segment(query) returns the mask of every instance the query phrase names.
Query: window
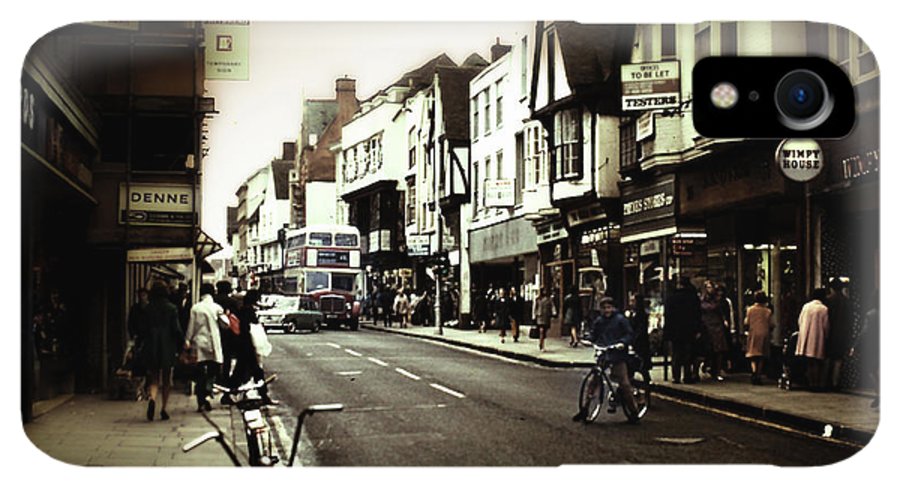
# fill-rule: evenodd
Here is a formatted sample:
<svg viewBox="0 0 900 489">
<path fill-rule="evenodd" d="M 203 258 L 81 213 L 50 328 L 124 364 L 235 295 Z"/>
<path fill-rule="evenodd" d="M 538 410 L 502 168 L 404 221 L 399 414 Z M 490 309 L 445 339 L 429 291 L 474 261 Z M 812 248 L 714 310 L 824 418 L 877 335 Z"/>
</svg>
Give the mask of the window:
<svg viewBox="0 0 900 489">
<path fill-rule="evenodd" d="M 725 56 L 733 56 L 737 55 L 737 22 L 722 22 L 720 25 L 720 55 Z"/>
<path fill-rule="evenodd" d="M 527 72 L 528 74 L 528 40 L 527 36 L 522 38 L 521 45 L 520 62 L 521 60 L 520 73 L 520 88 L 521 96 L 524 97 L 528 95 Z"/>
<path fill-rule="evenodd" d="M 698 25 L 695 35 L 695 62 L 711 55 L 711 27 L 708 22 Z"/>
<path fill-rule="evenodd" d="M 676 26 L 673 24 L 663 24 L 661 27 L 661 60 L 676 59 Z"/>
<path fill-rule="evenodd" d="M 861 77 L 877 70 L 877 65 L 874 56 L 869 48 L 861 39 L 857 39 L 858 45 L 857 49 L 858 69 L 858 76 Z"/>
<path fill-rule="evenodd" d="M 548 103 L 555 101 L 555 59 L 556 55 L 555 38 L 554 32 L 549 32 L 547 35 L 547 47 L 546 51 L 547 61 L 547 71 Z"/>
<path fill-rule="evenodd" d="M 354 275 L 350 274 L 332 273 L 332 289 L 350 292 L 354 290 L 355 279 Z"/>
<path fill-rule="evenodd" d="M 580 152 L 581 138 L 580 110 L 576 109 L 570 109 L 556 113 L 555 117 L 554 136 L 556 180 L 581 178 Z"/>
<path fill-rule="evenodd" d="M 632 119 L 626 119 L 620 129 L 620 167 L 623 171 L 637 167 L 639 160 L 638 152 L 640 145 L 636 140 L 636 122 Z"/>
<path fill-rule="evenodd" d="M 515 157 L 515 168 L 516 172 L 515 183 L 515 202 L 518 206 L 522 201 L 522 191 L 525 184 L 524 172 L 525 172 L 524 156 L 525 148 L 525 134 L 521 132 L 515 135 L 515 148 L 516 152 Z"/>
<path fill-rule="evenodd" d="M 371 140 L 366 140 L 362 145 L 361 149 L 362 157 L 362 169 L 361 173 L 368 173 L 372 170 L 371 149 Z"/>
<path fill-rule="evenodd" d="M 480 204 L 479 197 L 480 199 L 480 192 L 481 182 L 479 178 L 479 164 L 476 160 L 472 165 L 472 185 L 471 185 L 473 194 L 472 203 L 473 213 L 473 217 L 477 214 Z"/>
<path fill-rule="evenodd" d="M 414 225 L 416 221 L 415 217 L 416 207 L 416 186 L 415 177 L 410 177 L 407 181 L 407 200 L 406 225 Z"/>
<path fill-rule="evenodd" d="M 335 246 L 350 247 L 354 247 L 358 246 L 358 236 L 354 234 L 337 233 L 335 236 Z"/>
<path fill-rule="evenodd" d="M 841 28 L 836 28 L 836 63 L 849 73 L 850 56 L 849 37 L 849 31 Z"/>
<path fill-rule="evenodd" d="M 478 138 L 479 134 L 479 117 L 478 96 L 471 99 L 472 105 L 472 136 L 473 140 Z"/>
<path fill-rule="evenodd" d="M 408 168 L 414 168 L 416 165 L 416 161 L 417 147 L 416 140 L 415 129 L 411 129 L 409 133 L 408 138 L 408 156 L 409 154 L 408 163 Z"/>
<path fill-rule="evenodd" d="M 327 272 L 316 271 L 306 272 L 306 292 L 312 292 L 317 290 L 328 289 L 329 285 L 329 273 Z"/>
<path fill-rule="evenodd" d="M 485 124 L 484 131 L 485 135 L 490 134 L 491 130 L 490 107 L 491 107 L 490 94 L 489 95 L 490 89 L 486 88 L 482 93 L 482 97 L 484 101 L 484 116 Z"/>
<path fill-rule="evenodd" d="M 332 237 L 331 233 L 309 233 L 309 246 L 332 246 Z"/>
<path fill-rule="evenodd" d="M 495 83 L 496 100 L 496 110 L 495 108 L 496 122 L 495 127 L 499 128 L 502 126 L 503 118 L 503 113 L 502 96 L 503 98 L 502 84 L 504 80 L 502 78 Z"/>
<path fill-rule="evenodd" d="M 494 178 L 495 172 L 492 165 L 490 156 L 486 156 L 484 160 L 484 180 L 489 180 Z"/>
<path fill-rule="evenodd" d="M 817 55 L 828 56 L 828 24 L 812 22 L 806 22 L 806 37 L 807 55 Z"/>
<path fill-rule="evenodd" d="M 495 178 L 500 179 L 505 177 L 503 169 L 503 151 L 501 150 L 496 153 L 496 171 Z"/>
</svg>

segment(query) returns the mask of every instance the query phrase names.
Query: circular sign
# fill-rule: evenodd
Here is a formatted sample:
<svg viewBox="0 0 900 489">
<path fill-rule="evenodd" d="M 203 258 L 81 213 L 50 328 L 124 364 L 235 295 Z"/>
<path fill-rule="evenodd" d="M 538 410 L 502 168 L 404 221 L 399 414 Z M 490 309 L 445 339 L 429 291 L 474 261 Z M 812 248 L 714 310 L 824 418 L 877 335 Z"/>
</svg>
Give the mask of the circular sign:
<svg viewBox="0 0 900 489">
<path fill-rule="evenodd" d="M 824 165 L 824 157 L 821 147 L 815 140 L 807 139 L 785 139 L 779 146 L 776 153 L 776 163 L 786 178 L 798 182 L 807 182 L 817 177 L 821 172 Z"/>
</svg>

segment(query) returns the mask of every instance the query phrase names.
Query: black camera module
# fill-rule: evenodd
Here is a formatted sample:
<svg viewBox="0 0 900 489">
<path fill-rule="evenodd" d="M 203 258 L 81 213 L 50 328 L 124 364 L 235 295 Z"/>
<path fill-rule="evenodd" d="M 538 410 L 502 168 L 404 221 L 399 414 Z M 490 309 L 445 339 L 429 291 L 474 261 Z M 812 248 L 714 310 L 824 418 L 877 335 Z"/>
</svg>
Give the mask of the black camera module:
<svg viewBox="0 0 900 489">
<path fill-rule="evenodd" d="M 775 90 L 775 101 L 781 123 L 787 127 L 796 130 L 808 130 L 818 126 L 828 118 L 833 108 L 834 102 L 825 83 L 820 76 L 809 70 L 799 69 L 790 72 L 781 78 Z"/>
</svg>

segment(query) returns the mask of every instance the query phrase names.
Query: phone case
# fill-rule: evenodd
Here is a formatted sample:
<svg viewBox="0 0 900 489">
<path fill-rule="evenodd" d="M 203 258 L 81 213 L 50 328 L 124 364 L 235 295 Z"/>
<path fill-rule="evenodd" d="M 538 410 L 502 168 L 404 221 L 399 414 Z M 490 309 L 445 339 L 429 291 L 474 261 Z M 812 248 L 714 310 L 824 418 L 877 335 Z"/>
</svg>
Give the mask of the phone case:
<svg viewBox="0 0 900 489">
<path fill-rule="evenodd" d="M 879 422 L 879 68 L 864 40 L 840 26 L 810 22 L 703 22 L 695 24 L 592 24 L 569 21 L 469 23 L 126 22 L 81 22 L 56 29 L 35 42 L 24 61 L 21 83 L 22 227 L 22 410 L 25 432 L 40 451 L 73 465 L 124 465 L 547 466 L 618 463 L 725 463 L 818 466 L 849 458 L 869 442 Z M 838 137 L 716 138 L 700 135 L 692 123 L 699 106 L 777 103 L 772 92 L 742 93 L 725 79 L 710 93 L 694 93 L 693 66 L 702 59 L 728 56 L 823 58 L 840 68 L 854 89 L 853 130 Z M 253 390 L 261 402 L 224 405 L 212 382 L 261 380 L 273 372 L 279 378 Z M 583 339 L 628 347 L 595 356 Z M 789 92 L 798 105 L 807 102 L 806 85 Z M 217 325 L 216 316 L 228 310 L 235 327 Z"/>
</svg>

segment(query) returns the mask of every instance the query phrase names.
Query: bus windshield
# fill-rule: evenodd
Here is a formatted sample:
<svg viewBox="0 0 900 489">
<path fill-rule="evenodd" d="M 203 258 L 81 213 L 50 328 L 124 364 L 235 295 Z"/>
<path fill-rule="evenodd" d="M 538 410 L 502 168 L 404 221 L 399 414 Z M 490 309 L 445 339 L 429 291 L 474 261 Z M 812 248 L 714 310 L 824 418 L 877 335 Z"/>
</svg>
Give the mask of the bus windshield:
<svg viewBox="0 0 900 489">
<path fill-rule="evenodd" d="M 329 285 L 329 273 L 321 271 L 310 271 L 306 273 L 306 292 L 312 292 L 318 290 L 328 289 Z"/>
<path fill-rule="evenodd" d="M 354 288 L 356 277 L 354 274 L 348 274 L 332 273 L 332 289 L 350 292 L 354 291 Z"/>
</svg>

